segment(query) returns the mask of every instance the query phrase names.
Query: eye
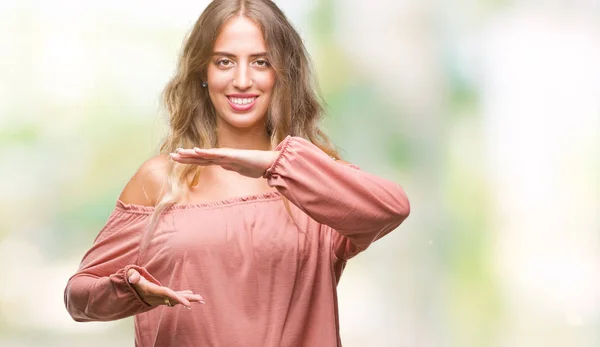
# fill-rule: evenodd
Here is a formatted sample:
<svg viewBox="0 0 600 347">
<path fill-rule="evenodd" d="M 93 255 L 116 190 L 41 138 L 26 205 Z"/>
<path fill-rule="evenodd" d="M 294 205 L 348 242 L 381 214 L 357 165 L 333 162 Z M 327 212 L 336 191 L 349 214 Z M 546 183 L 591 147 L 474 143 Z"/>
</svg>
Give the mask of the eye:
<svg viewBox="0 0 600 347">
<path fill-rule="evenodd" d="M 254 62 L 258 67 L 266 67 L 270 66 L 270 63 L 265 59 L 259 59 Z"/>
<path fill-rule="evenodd" d="M 227 67 L 228 67 L 234 64 L 233 63 L 230 59 L 224 58 L 220 58 L 222 59 L 217 60 L 216 64 L 218 65 L 216 66 Z"/>
</svg>

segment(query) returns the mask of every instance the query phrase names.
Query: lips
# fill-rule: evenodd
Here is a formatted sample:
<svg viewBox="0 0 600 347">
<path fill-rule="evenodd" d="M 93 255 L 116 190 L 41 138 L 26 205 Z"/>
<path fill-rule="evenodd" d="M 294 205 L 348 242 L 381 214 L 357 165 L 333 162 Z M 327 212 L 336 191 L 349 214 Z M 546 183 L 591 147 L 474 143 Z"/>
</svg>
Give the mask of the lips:
<svg viewBox="0 0 600 347">
<path fill-rule="evenodd" d="M 251 110 L 255 106 L 258 96 L 254 95 L 231 95 L 227 97 L 228 101 L 231 108 L 235 111 L 242 112 Z"/>
</svg>

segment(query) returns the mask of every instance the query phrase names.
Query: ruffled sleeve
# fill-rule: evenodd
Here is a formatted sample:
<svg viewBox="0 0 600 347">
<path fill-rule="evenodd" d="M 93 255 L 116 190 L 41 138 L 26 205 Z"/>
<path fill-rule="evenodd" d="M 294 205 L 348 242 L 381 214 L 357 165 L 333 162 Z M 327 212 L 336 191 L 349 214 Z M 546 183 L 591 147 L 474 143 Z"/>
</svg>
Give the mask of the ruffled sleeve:
<svg viewBox="0 0 600 347">
<path fill-rule="evenodd" d="M 141 237 L 148 227 L 150 219 L 150 213 L 141 206 L 125 205 L 119 201 L 107 222 L 96 238 L 92 246 L 84 256 L 77 272 L 69 279 L 64 294 L 64 299 L 67 310 L 75 321 L 107 321 L 120 319 L 147 311 L 154 308 L 141 299 L 127 279 L 127 273 L 129 269 L 135 269 L 148 280 L 159 285 L 158 281 L 149 274 L 145 268 L 135 264 L 138 254 Z"/>
<path fill-rule="evenodd" d="M 410 207 L 406 194 L 398 184 L 363 171 L 356 167 L 335 161 L 309 141 L 299 137 L 288 136 L 276 149 L 281 152 L 264 175 L 270 186 L 274 187 L 293 203 L 316 221 L 329 226 L 338 233 L 332 237 L 332 246 L 337 257 L 346 260 L 365 249 L 374 241 L 398 227 L 409 215 Z"/>
</svg>

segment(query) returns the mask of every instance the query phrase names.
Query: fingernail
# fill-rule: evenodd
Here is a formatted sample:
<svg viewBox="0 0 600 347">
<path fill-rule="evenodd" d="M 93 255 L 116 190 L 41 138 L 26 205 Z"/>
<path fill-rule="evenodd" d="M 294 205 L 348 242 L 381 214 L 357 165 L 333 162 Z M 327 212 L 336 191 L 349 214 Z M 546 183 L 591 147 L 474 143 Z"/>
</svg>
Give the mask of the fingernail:
<svg viewBox="0 0 600 347">
<path fill-rule="evenodd" d="M 205 304 L 206 302 L 202 300 L 198 302 L 202 303 L 200 304 Z"/>
<path fill-rule="evenodd" d="M 181 148 L 177 148 L 175 152 L 178 153 L 183 149 Z"/>
<path fill-rule="evenodd" d="M 198 147 L 194 147 L 195 152 L 196 151 L 200 150 Z"/>
<path fill-rule="evenodd" d="M 191 306 L 184 306 L 186 309 L 191 310 Z"/>
</svg>

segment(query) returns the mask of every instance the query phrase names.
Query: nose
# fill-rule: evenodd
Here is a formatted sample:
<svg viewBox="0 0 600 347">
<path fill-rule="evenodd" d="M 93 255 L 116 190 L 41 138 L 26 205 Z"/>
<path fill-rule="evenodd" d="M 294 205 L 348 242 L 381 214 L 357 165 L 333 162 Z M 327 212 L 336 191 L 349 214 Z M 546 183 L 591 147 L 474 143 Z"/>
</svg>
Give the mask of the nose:
<svg viewBox="0 0 600 347">
<path fill-rule="evenodd" d="M 233 86 L 241 90 L 245 90 L 251 87 L 253 83 L 248 67 L 244 65 L 240 65 L 236 70 L 234 77 L 233 84 Z"/>
</svg>

